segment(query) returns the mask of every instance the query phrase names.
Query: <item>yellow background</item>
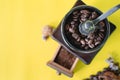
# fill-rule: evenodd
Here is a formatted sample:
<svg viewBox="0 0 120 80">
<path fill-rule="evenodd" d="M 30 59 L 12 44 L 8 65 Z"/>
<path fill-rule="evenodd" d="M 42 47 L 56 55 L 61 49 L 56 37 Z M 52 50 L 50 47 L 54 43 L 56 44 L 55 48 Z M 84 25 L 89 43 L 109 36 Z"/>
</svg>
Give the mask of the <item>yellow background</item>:
<svg viewBox="0 0 120 80">
<path fill-rule="evenodd" d="M 56 27 L 64 16 L 70 9 L 76 1 L 77 0 L 0 0 L 0 80 L 82 80 L 87 77 L 91 74 L 95 74 L 98 71 L 104 69 L 102 68 L 109 65 L 105 62 L 105 59 L 112 55 L 115 60 L 119 62 L 120 62 L 120 14 L 120 10 L 108 17 L 109 21 L 114 22 L 112 23 L 116 24 L 117 28 L 111 36 L 110 36 L 105 45 L 100 52 L 99 52 L 90 65 L 86 65 L 80 61 L 78 63 L 75 69 L 75 73 L 73 78 L 70 78 L 64 75 L 58 76 L 56 75 L 56 71 L 46 66 L 47 61 L 51 60 L 56 50 L 59 45 L 57 42 L 50 38 L 46 41 L 44 41 L 43 42 L 41 33 L 43 26 L 47 24 Z M 83 0 L 86 4 L 94 6 L 98 8 L 102 11 L 104 12 L 106 11 L 117 4 L 120 3 L 120 0 Z"/>
</svg>

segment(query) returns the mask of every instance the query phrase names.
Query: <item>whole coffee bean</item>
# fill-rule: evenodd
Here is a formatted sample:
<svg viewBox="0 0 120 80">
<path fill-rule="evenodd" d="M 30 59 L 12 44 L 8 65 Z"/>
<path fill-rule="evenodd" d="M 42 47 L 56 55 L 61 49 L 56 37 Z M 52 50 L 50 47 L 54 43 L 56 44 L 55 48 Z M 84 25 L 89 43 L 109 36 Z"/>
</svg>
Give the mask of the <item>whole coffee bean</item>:
<svg viewBox="0 0 120 80">
<path fill-rule="evenodd" d="M 89 14 L 85 13 L 86 14 L 83 14 L 79 17 L 84 18 L 85 18 L 89 17 Z"/>
<path fill-rule="evenodd" d="M 88 44 L 92 44 L 93 40 L 89 40 L 88 43 Z"/>
<path fill-rule="evenodd" d="M 104 38 L 104 34 L 103 33 L 99 33 L 99 37 L 103 39 Z"/>
<path fill-rule="evenodd" d="M 88 16 L 90 17 L 87 19 L 92 20 L 92 16 Z"/>
<path fill-rule="evenodd" d="M 99 37 L 97 37 L 97 41 L 101 41 L 102 39 Z"/>
<path fill-rule="evenodd" d="M 109 68 L 105 68 L 104 67 L 103 72 L 110 71 L 112 70 Z"/>
<path fill-rule="evenodd" d="M 69 30 L 70 27 L 68 23 L 65 27 L 66 30 Z"/>
<path fill-rule="evenodd" d="M 81 41 L 80 40 L 80 37 L 78 37 L 77 42 Z"/>
<path fill-rule="evenodd" d="M 92 33 L 88 35 L 87 38 L 93 37 L 92 36 L 93 34 Z"/>
<path fill-rule="evenodd" d="M 85 38 L 85 40 L 88 44 L 89 39 L 88 41 L 88 38 Z"/>
<path fill-rule="evenodd" d="M 82 21 L 80 18 L 79 21 L 80 23 L 84 23 L 83 22 L 85 21 Z"/>
<path fill-rule="evenodd" d="M 75 31 L 73 28 L 69 28 L 69 32 L 74 33 Z"/>
<path fill-rule="evenodd" d="M 92 39 L 96 38 L 95 37 L 95 34 L 92 33 L 88 35 L 87 38 Z"/>
<path fill-rule="evenodd" d="M 73 15 L 77 15 L 78 13 L 78 11 L 74 11 L 73 14 Z"/>
<path fill-rule="evenodd" d="M 91 48 L 94 48 L 95 47 L 94 44 L 89 44 L 87 45 Z"/>
<path fill-rule="evenodd" d="M 92 12 L 91 18 L 94 19 L 98 16 L 96 12 Z"/>
<path fill-rule="evenodd" d="M 71 25 L 75 24 L 75 22 L 73 21 L 71 21 Z"/>
<path fill-rule="evenodd" d="M 84 50 L 85 49 L 86 51 L 89 47 L 90 46 L 85 46 Z"/>
<path fill-rule="evenodd" d="M 75 33 L 73 33 L 72 36 L 74 39 L 78 39 L 79 35 Z"/>
<path fill-rule="evenodd" d="M 100 23 L 99 21 L 99 26 L 104 27 L 105 25 L 105 24 L 102 20 Z"/>
<path fill-rule="evenodd" d="M 79 42 L 81 42 L 81 44 L 85 45 L 85 41 L 83 39 Z"/>
<path fill-rule="evenodd" d="M 106 32 L 105 31 L 103 28 L 99 30 L 102 32 Z"/>
<path fill-rule="evenodd" d="M 87 14 L 85 13 L 90 14 L 90 11 L 86 10 L 81 10 L 80 13 L 82 13 Z"/>
<path fill-rule="evenodd" d="M 82 44 L 81 47 L 84 48 L 85 46 L 85 44 Z"/>
<path fill-rule="evenodd" d="M 75 27 L 74 23 L 73 25 L 71 25 L 72 28 L 76 28 Z"/>
<path fill-rule="evenodd" d="M 87 19 L 88 18 L 81 18 L 81 21 L 85 22 Z"/>
<path fill-rule="evenodd" d="M 96 45 L 100 44 L 100 41 L 96 41 L 98 42 L 95 42 L 95 46 Z"/>
<path fill-rule="evenodd" d="M 73 19 L 73 21 L 78 21 L 78 19 Z"/>
<path fill-rule="evenodd" d="M 72 18 L 76 19 L 80 16 L 76 15 L 72 17 Z"/>
<path fill-rule="evenodd" d="M 94 39 L 94 42 L 98 41 L 96 40 L 98 39 Z"/>
</svg>

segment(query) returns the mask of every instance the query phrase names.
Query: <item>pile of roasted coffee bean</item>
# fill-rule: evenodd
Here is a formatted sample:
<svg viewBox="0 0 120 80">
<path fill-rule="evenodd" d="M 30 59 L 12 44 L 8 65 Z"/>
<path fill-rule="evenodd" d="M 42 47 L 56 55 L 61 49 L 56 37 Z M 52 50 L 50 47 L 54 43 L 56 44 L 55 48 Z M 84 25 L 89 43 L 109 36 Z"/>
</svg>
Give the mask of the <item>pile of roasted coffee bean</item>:
<svg viewBox="0 0 120 80">
<path fill-rule="evenodd" d="M 96 12 L 91 10 L 84 9 L 82 10 L 77 10 L 75 11 L 71 14 L 70 15 L 66 21 L 66 23 L 64 28 L 65 32 L 65 35 L 67 39 L 71 44 L 79 49 L 87 50 L 90 49 L 94 48 L 99 45 L 100 45 L 103 40 L 104 40 L 106 33 L 106 26 L 105 21 L 101 21 L 95 26 L 100 26 L 100 29 L 97 29 L 92 33 L 87 36 L 83 35 L 79 32 L 79 27 L 78 29 L 79 24 L 80 24 L 86 21 L 87 20 L 93 20 L 97 18 L 100 14 Z"/>
<path fill-rule="evenodd" d="M 84 79 L 85 80 L 120 80 L 120 69 L 119 64 L 114 62 L 112 58 L 111 57 L 106 61 L 109 63 L 109 67 L 103 69 L 103 71 L 99 71 L 96 75 L 91 75 L 90 78 Z"/>
</svg>

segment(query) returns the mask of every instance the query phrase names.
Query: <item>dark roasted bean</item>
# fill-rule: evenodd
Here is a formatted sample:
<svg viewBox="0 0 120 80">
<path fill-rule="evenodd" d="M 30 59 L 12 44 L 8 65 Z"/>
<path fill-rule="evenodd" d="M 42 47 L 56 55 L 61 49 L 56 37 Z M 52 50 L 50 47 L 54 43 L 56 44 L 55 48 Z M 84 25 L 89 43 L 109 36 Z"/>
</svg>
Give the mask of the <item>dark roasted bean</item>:
<svg viewBox="0 0 120 80">
<path fill-rule="evenodd" d="M 83 22 L 80 18 L 79 22 L 81 23 L 85 22 L 84 21 Z"/>
<path fill-rule="evenodd" d="M 95 42 L 95 46 L 96 45 L 100 44 L 100 41 L 96 41 L 98 42 Z"/>
<path fill-rule="evenodd" d="M 104 27 L 105 25 L 105 24 L 102 20 L 100 23 L 99 21 L 99 26 Z"/>
<path fill-rule="evenodd" d="M 87 38 L 92 39 L 94 39 L 95 35 L 92 33 L 88 35 Z"/>
<path fill-rule="evenodd" d="M 89 40 L 88 43 L 88 44 L 92 44 L 93 40 Z"/>
<path fill-rule="evenodd" d="M 72 28 L 75 28 L 75 25 L 71 25 Z"/>
<path fill-rule="evenodd" d="M 73 21 L 78 21 L 78 19 L 73 19 Z"/>
<path fill-rule="evenodd" d="M 90 12 L 87 10 L 81 10 L 80 13 L 84 13 L 82 14 L 87 13 L 89 14 Z"/>
<path fill-rule="evenodd" d="M 89 20 L 92 20 L 92 17 L 90 15 Z"/>
<path fill-rule="evenodd" d="M 88 44 L 90 48 L 94 48 L 95 47 L 94 44 Z"/>
<path fill-rule="evenodd" d="M 82 13 L 81 18 L 85 18 L 89 17 L 89 14 L 85 14 L 87 13 L 83 14 Z"/>
<path fill-rule="evenodd" d="M 97 37 L 97 40 L 99 41 L 103 40 L 99 37 Z"/>
<path fill-rule="evenodd" d="M 81 44 L 85 45 L 85 41 L 83 39 L 79 42 L 81 42 Z"/>
<path fill-rule="evenodd" d="M 98 41 L 96 40 L 98 39 L 94 39 L 94 42 Z"/>
<path fill-rule="evenodd" d="M 81 19 L 84 23 L 87 19 L 88 18 L 81 18 Z"/>
<path fill-rule="evenodd" d="M 78 13 L 78 11 L 74 11 L 73 14 L 73 15 L 77 15 Z"/>
<path fill-rule="evenodd" d="M 99 30 L 102 32 L 106 31 L 102 28 L 102 29 Z"/>
<path fill-rule="evenodd" d="M 80 16 L 76 15 L 74 16 L 72 17 L 76 19 Z"/>
<path fill-rule="evenodd" d="M 93 34 L 90 34 L 86 37 L 88 38 L 92 37 Z"/>
<path fill-rule="evenodd" d="M 82 44 L 81 47 L 84 48 L 85 46 L 85 44 Z"/>
<path fill-rule="evenodd" d="M 89 47 L 87 46 L 85 46 L 86 51 Z"/>
<path fill-rule="evenodd" d="M 75 24 L 74 20 L 73 22 L 72 20 L 71 25 Z"/>
<path fill-rule="evenodd" d="M 70 27 L 68 23 L 65 27 L 67 31 L 68 30 L 69 30 Z"/>
<path fill-rule="evenodd" d="M 96 12 L 92 12 L 91 18 L 94 19 L 98 16 Z"/>
<path fill-rule="evenodd" d="M 99 37 L 102 38 L 104 38 L 104 34 L 103 33 L 99 33 Z"/>
<path fill-rule="evenodd" d="M 88 43 L 89 40 L 86 38 L 85 37 L 85 41 Z"/>
<path fill-rule="evenodd" d="M 80 41 L 80 37 L 78 37 L 77 41 L 79 42 Z"/>
<path fill-rule="evenodd" d="M 69 28 L 69 32 L 74 33 L 76 31 L 72 29 L 74 28 Z"/>
<path fill-rule="evenodd" d="M 76 39 L 80 36 L 78 34 L 74 33 L 73 32 L 72 36 L 75 40 Z"/>
</svg>

